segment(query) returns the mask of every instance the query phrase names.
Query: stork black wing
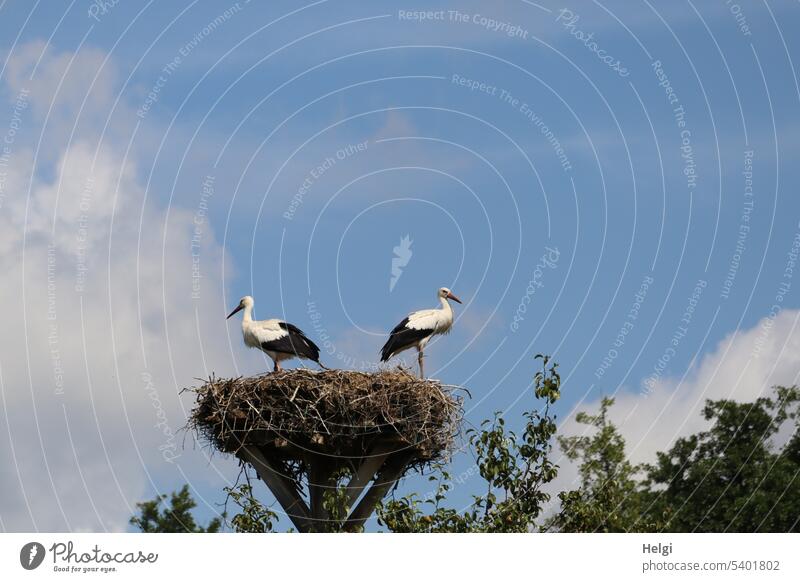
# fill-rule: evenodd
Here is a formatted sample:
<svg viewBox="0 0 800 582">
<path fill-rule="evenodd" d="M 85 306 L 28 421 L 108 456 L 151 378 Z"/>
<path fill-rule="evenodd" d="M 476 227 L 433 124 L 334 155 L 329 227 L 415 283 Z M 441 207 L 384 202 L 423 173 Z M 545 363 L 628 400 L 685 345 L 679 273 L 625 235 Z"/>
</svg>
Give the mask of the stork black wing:
<svg viewBox="0 0 800 582">
<path fill-rule="evenodd" d="M 319 355 L 320 351 L 317 345 L 312 341 L 297 327 L 292 324 L 285 322 L 279 322 L 279 326 L 288 332 L 285 336 L 269 342 L 263 342 L 261 345 L 264 350 L 295 355 L 299 357 L 311 360 L 315 362 L 319 362 Z"/>
<path fill-rule="evenodd" d="M 407 317 L 397 325 L 392 331 L 388 340 L 381 350 L 381 361 L 386 361 L 396 354 L 414 345 L 421 340 L 429 336 L 433 333 L 433 329 L 414 329 L 406 327 L 409 322 L 409 318 Z"/>
</svg>

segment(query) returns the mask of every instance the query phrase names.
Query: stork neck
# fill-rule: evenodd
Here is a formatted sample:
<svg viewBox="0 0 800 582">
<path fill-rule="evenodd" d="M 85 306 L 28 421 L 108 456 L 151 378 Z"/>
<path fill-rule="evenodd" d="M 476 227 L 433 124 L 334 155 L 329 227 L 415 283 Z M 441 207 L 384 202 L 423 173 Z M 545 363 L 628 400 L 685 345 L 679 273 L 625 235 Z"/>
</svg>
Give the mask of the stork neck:
<svg viewBox="0 0 800 582">
<path fill-rule="evenodd" d="M 248 323 L 253 321 L 252 318 L 252 314 L 253 306 L 251 305 L 246 305 L 244 309 L 243 322 L 247 322 Z"/>
<path fill-rule="evenodd" d="M 448 312 L 452 312 L 452 308 L 448 300 L 444 297 L 439 297 L 442 307 L 442 309 Z"/>
</svg>

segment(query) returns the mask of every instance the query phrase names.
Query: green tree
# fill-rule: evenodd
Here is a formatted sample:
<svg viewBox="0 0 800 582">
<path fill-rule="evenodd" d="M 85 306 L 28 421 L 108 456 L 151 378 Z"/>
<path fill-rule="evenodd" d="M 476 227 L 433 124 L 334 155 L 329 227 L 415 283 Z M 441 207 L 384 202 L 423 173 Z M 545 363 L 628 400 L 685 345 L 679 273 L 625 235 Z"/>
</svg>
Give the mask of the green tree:
<svg viewBox="0 0 800 582">
<path fill-rule="evenodd" d="M 641 520 L 641 486 L 637 476 L 642 468 L 628 461 L 625 449 L 625 440 L 608 417 L 608 410 L 614 403 L 614 398 L 602 398 L 599 412 L 595 416 L 582 411 L 576 415 L 576 422 L 592 427 L 594 431 L 592 435 L 557 437 L 565 456 L 574 462 L 579 462 L 580 485 L 577 489 L 558 493 L 562 509 L 548 524 L 550 528 L 564 532 L 627 532 L 636 523 L 639 531 L 659 529 L 657 523 Z"/>
<path fill-rule="evenodd" d="M 253 495 L 251 485 L 247 483 L 230 488 L 224 488 L 229 500 L 233 501 L 241 511 L 230 520 L 230 525 L 236 533 L 267 533 L 273 531 L 277 514 L 257 500 Z"/>
<path fill-rule="evenodd" d="M 540 356 L 543 368 L 534 377 L 534 397 L 544 405 L 524 414 L 525 426 L 519 434 L 508 429 L 500 413 L 466 433 L 483 486 L 466 510 L 455 510 L 446 504 L 454 482 L 443 465 L 429 478 L 437 483 L 432 498 L 423 500 L 416 494 L 385 500 L 378 508 L 378 522 L 391 532 L 524 532 L 541 530 L 604 532 L 640 531 L 705 532 L 800 532 L 800 432 L 798 428 L 800 392 L 797 388 L 776 387 L 771 396 L 758 398 L 750 404 L 727 400 L 707 401 L 703 413 L 711 428 L 677 440 L 669 450 L 657 453 L 655 464 L 635 465 L 627 459 L 624 439 L 608 417 L 614 399 L 604 398 L 597 414 L 578 413 L 577 421 L 592 428 L 591 434 L 557 438 L 568 459 L 579 464 L 580 484 L 575 490 L 560 492 L 561 511 L 540 525 L 541 510 L 551 497 L 542 488 L 556 477 L 558 469 L 551 460 L 552 442 L 557 430 L 551 407 L 560 397 L 560 376 L 547 357 Z M 205 529 L 196 525 L 190 511 L 196 506 L 186 485 L 166 503 L 167 495 L 137 505 L 140 513 L 130 521 L 145 532 L 219 531 L 222 521 L 214 518 Z M 229 521 L 235 532 L 272 532 L 278 516 L 254 497 L 249 482 L 225 491 L 241 511 Z M 331 512 L 343 511 L 344 488 L 334 487 L 325 495 L 324 506 Z M 347 475 L 337 475 L 339 485 Z"/>
<path fill-rule="evenodd" d="M 542 360 L 542 369 L 534 376 L 534 396 L 545 404 L 540 411 L 534 410 L 523 413 L 527 423 L 519 435 L 507 428 L 500 413 L 496 413 L 493 419 L 484 421 L 480 428 L 467 431 L 469 444 L 475 457 L 479 475 L 483 479 L 485 492 L 474 496 L 470 507 L 462 512 L 443 506 L 452 487 L 450 475 L 445 471 L 430 479 L 439 481 L 432 499 L 422 501 L 416 493 L 384 502 L 378 507 L 378 522 L 393 532 L 526 532 L 538 529 L 536 522 L 544 505 L 551 497 L 542 488 L 557 476 L 557 468 L 551 460 L 552 439 L 556 431 L 555 417 L 549 409 L 560 397 L 560 379 L 556 364 L 550 365 L 548 356 L 536 356 Z"/>
<path fill-rule="evenodd" d="M 220 530 L 222 523 L 219 518 L 212 519 L 206 527 L 198 526 L 195 521 L 191 511 L 197 505 L 190 493 L 188 485 L 184 485 L 179 491 L 171 493 L 169 504 L 166 503 L 167 498 L 166 494 L 159 495 L 153 500 L 137 503 L 138 515 L 131 516 L 130 523 L 146 533 L 215 533 Z"/>
<path fill-rule="evenodd" d="M 709 429 L 688 437 L 678 439 L 669 451 L 658 453 L 656 463 L 647 467 L 647 489 L 643 519 L 656 515 L 668 516 L 664 530 L 679 532 L 797 532 L 800 515 L 800 470 L 797 416 L 800 393 L 796 387 L 776 387 L 771 397 L 761 397 L 750 403 L 740 403 L 730 400 L 707 401 L 703 412 L 704 418 L 712 423 Z M 781 448 L 773 442 L 782 428 L 792 429 L 793 433 L 784 437 L 787 441 Z"/>
<path fill-rule="evenodd" d="M 462 512 L 444 506 L 452 481 L 444 466 L 437 467 L 438 473 L 429 478 L 438 482 L 433 498 L 424 502 L 415 494 L 381 503 L 378 508 L 379 523 L 394 532 L 430 531 L 475 532 L 526 532 L 538 529 L 536 521 L 550 496 L 542 487 L 556 478 L 557 470 L 550 457 L 556 426 L 551 407 L 559 400 L 561 380 L 556 365 L 546 356 L 538 355 L 543 367 L 534 376 L 534 397 L 544 404 L 541 409 L 524 412 L 525 426 L 520 434 L 508 429 L 500 413 L 481 424 L 480 428 L 467 430 L 468 440 L 475 458 L 477 470 L 484 482 L 485 493 L 475 496 L 471 508 Z M 217 531 L 221 524 L 214 519 L 205 530 L 197 528 L 189 511 L 196 505 L 189 495 L 188 486 L 184 486 L 179 493 L 172 495 L 172 507 L 159 514 L 159 507 L 167 497 L 163 495 L 151 501 L 138 504 L 141 514 L 133 517 L 130 522 L 144 532 L 175 531 Z M 229 498 L 242 510 L 230 520 L 230 525 L 235 532 L 264 532 L 273 531 L 277 515 L 254 498 L 250 483 L 224 489 Z M 342 500 L 346 498 L 346 491 L 341 485 L 348 475 L 336 475 L 338 486 L 325 493 L 323 504 L 335 519 L 345 508 Z"/>
</svg>

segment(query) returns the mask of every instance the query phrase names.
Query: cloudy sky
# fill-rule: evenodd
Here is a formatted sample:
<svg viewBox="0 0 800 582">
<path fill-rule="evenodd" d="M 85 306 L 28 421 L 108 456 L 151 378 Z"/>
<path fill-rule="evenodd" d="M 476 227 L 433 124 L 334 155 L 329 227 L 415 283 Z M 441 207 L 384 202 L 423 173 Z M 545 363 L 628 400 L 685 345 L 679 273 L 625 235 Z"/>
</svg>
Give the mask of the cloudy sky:
<svg viewBox="0 0 800 582">
<path fill-rule="evenodd" d="M 541 2 L 291 2 L 31 2 L 0 2 L 0 318 L 0 492 L 0 531 L 124 531 L 135 502 L 190 482 L 205 518 L 220 512 L 221 489 L 237 477 L 237 463 L 206 450 L 182 430 L 193 399 L 180 391 L 205 376 L 259 373 L 269 364 L 242 345 L 238 323 L 223 318 L 243 294 L 255 296 L 257 317 L 286 317 L 319 342 L 329 367 L 371 368 L 387 331 L 409 310 L 436 305 L 436 288 L 449 285 L 463 300 L 453 334 L 430 345 L 426 369 L 438 379 L 470 388 L 466 420 L 476 423 L 500 409 L 514 426 L 531 399 L 532 355 L 550 353 L 561 366 L 564 396 L 557 413 L 565 432 L 580 430 L 571 419 L 576 410 L 594 408 L 603 395 L 617 395 L 614 412 L 636 461 L 646 460 L 677 437 L 702 428 L 699 412 L 705 398 L 751 399 L 777 384 L 794 384 L 800 369 L 800 203 L 798 45 L 799 6 L 793 2 Z M 465 473 L 453 500 L 466 505 L 474 488 L 469 455 L 456 456 L 454 473 Z M 403 489 L 426 492 L 427 481 L 411 478 Z"/>
</svg>

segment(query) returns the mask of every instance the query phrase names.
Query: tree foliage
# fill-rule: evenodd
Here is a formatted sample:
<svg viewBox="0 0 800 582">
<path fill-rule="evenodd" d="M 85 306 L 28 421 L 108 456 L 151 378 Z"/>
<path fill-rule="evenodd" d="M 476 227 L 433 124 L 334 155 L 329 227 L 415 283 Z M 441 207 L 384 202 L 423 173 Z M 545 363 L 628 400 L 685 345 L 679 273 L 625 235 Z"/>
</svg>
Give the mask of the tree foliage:
<svg viewBox="0 0 800 582">
<path fill-rule="evenodd" d="M 169 497 L 165 494 L 159 495 L 153 500 L 137 503 L 138 514 L 131 517 L 130 523 L 144 533 L 215 533 L 219 531 L 222 524 L 221 519 L 215 517 L 204 527 L 197 525 L 191 511 L 197 506 L 190 493 L 188 485 L 184 485 L 179 491 L 171 493 L 168 505 L 165 500 Z"/>
<path fill-rule="evenodd" d="M 253 497 L 252 486 L 248 483 L 225 489 L 229 500 L 239 507 L 240 511 L 230 521 L 230 525 L 234 532 L 241 533 L 266 533 L 274 531 L 274 525 L 278 515 Z"/>
<path fill-rule="evenodd" d="M 594 428 L 594 434 L 565 437 L 558 437 L 558 441 L 567 458 L 574 462 L 579 462 L 580 485 L 576 490 L 560 492 L 558 496 L 561 502 L 561 510 L 549 523 L 549 527 L 561 532 L 627 532 L 641 516 L 641 490 L 637 477 L 643 467 L 631 463 L 627 457 L 624 438 L 608 418 L 608 410 L 614 403 L 613 398 L 602 398 L 599 412 L 594 415 L 584 412 L 576 414 L 576 422 Z M 640 531 L 658 529 L 658 523 L 650 520 L 640 522 Z"/>
<path fill-rule="evenodd" d="M 798 455 L 799 440 L 797 418 L 800 393 L 796 387 L 777 387 L 769 397 L 761 397 L 750 403 L 740 403 L 730 400 L 707 401 L 703 411 L 704 418 L 712 423 L 709 429 L 678 440 L 670 450 L 658 453 L 655 463 L 647 466 L 644 519 L 654 515 L 667 516 L 665 530 L 684 532 L 797 532 L 800 515 L 800 459 Z"/>
<path fill-rule="evenodd" d="M 654 464 L 633 465 L 626 454 L 624 437 L 608 417 L 615 400 L 604 397 L 597 413 L 580 412 L 575 419 L 590 429 L 582 435 L 556 436 L 555 416 L 551 409 L 560 397 L 561 380 L 556 367 L 546 356 L 537 356 L 543 365 L 533 378 L 533 394 L 540 407 L 525 412 L 522 431 L 510 430 L 500 412 L 465 434 L 481 482 L 468 507 L 458 510 L 447 504 L 455 482 L 443 464 L 428 478 L 436 484 L 432 494 L 424 498 L 415 493 L 384 500 L 378 507 L 378 524 L 392 532 L 519 532 L 542 531 L 583 532 L 724 532 L 800 532 L 800 433 L 798 429 L 799 389 L 776 387 L 772 393 L 747 404 L 728 400 L 707 401 L 702 413 L 710 428 L 677 440 L 669 450 L 657 453 Z M 195 505 L 186 485 L 166 502 L 166 494 L 136 505 L 140 512 L 129 521 L 143 532 L 217 532 L 222 526 L 221 519 L 212 519 L 206 527 L 197 526 L 191 512 Z M 260 533 L 274 531 L 278 516 L 255 498 L 249 482 L 224 490 L 240 511 L 226 524 L 235 532 Z M 555 479 L 559 468 L 552 461 L 552 445 L 557 440 L 568 459 L 580 468 L 577 488 L 559 493 L 560 509 L 548 518 L 542 514 L 551 496 L 544 487 Z M 340 474 L 323 499 L 323 506 L 338 523 L 347 514 L 345 483 L 349 474 Z"/>
<path fill-rule="evenodd" d="M 463 512 L 444 506 L 448 494 L 453 486 L 450 474 L 443 470 L 439 478 L 433 498 L 423 501 L 415 494 L 387 501 L 378 507 L 378 521 L 391 532 L 527 532 L 537 529 L 536 521 L 550 496 L 542 487 L 556 477 L 557 469 L 550 457 L 556 426 L 551 407 L 559 398 L 561 381 L 556 364 L 550 364 L 547 356 L 536 356 L 542 360 L 542 369 L 534 376 L 534 397 L 544 404 L 541 410 L 532 410 L 524 413 L 526 424 L 521 434 L 508 429 L 501 413 L 496 413 L 493 419 L 484 421 L 479 428 L 467 431 L 469 445 L 475 457 L 478 472 L 484 483 L 484 492 L 474 496 L 471 506 Z"/>
</svg>

